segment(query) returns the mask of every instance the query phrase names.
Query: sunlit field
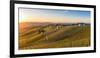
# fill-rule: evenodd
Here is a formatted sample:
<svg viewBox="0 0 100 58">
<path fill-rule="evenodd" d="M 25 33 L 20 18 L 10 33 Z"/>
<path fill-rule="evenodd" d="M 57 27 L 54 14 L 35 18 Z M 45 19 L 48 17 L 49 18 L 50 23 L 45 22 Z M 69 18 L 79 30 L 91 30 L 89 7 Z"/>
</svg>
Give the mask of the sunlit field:
<svg viewBox="0 0 100 58">
<path fill-rule="evenodd" d="M 30 22 L 32 23 L 20 23 L 19 26 L 19 41 L 18 39 L 19 43 L 18 41 L 19 45 L 19 49 L 21 50 L 26 49 L 38 49 L 53 48 L 61 48 L 76 47 L 85 47 L 90 46 L 90 25 L 80 25 L 76 24 L 75 26 L 75 24 L 69 25 L 65 24 L 67 25 L 61 24 L 49 24 L 45 23 L 45 24 L 40 23 L 42 24 L 38 23 L 34 23 Z"/>
</svg>

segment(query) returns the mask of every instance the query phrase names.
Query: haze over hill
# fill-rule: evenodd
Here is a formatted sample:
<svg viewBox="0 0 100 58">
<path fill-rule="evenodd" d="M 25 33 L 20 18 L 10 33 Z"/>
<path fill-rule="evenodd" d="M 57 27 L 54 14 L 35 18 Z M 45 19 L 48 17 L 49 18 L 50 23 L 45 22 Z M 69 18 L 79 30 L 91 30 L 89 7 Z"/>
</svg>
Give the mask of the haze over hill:
<svg viewBox="0 0 100 58">
<path fill-rule="evenodd" d="M 20 28 L 27 27 L 27 28 L 31 26 L 40 26 L 53 25 L 59 24 L 62 25 L 66 25 L 79 24 L 81 23 L 86 24 L 91 24 L 89 23 L 80 22 L 76 23 L 59 23 L 47 22 L 23 22 L 19 24 Z"/>
</svg>

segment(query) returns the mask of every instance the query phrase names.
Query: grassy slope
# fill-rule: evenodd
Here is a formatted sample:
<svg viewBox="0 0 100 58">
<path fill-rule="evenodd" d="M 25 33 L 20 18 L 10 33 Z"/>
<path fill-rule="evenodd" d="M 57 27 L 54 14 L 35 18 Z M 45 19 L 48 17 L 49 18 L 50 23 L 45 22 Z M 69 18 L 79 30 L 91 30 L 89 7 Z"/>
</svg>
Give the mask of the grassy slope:
<svg viewBox="0 0 100 58">
<path fill-rule="evenodd" d="M 35 36 L 31 36 L 30 38 L 24 39 L 20 38 L 20 49 L 26 49 L 41 48 L 55 48 L 70 47 L 78 47 L 89 46 L 90 44 L 89 40 L 90 42 L 90 37 L 89 39 L 90 35 L 90 27 L 89 26 L 85 26 L 83 27 L 65 27 L 61 29 L 56 32 L 50 33 L 52 34 L 47 35 L 48 39 L 47 41 L 42 34 L 39 34 Z M 45 29 L 50 30 L 51 30 L 53 29 L 47 28 Z"/>
</svg>

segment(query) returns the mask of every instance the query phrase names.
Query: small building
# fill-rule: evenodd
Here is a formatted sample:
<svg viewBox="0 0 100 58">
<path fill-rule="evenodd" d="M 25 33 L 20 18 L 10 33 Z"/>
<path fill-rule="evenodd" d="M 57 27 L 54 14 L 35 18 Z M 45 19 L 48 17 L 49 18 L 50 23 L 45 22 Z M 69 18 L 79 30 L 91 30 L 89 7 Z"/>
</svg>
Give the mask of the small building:
<svg viewBox="0 0 100 58">
<path fill-rule="evenodd" d="M 91 24 L 81 23 L 76 24 L 79 26 L 84 26 L 89 25 Z"/>
</svg>

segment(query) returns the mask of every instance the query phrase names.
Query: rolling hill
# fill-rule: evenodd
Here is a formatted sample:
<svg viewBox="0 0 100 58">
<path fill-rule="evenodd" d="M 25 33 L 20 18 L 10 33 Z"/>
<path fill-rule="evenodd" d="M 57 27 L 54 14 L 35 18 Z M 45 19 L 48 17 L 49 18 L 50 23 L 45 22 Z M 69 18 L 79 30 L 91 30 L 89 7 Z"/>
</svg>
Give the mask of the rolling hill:
<svg viewBox="0 0 100 58">
<path fill-rule="evenodd" d="M 20 29 L 19 38 L 19 49 L 37 49 L 52 48 L 63 48 L 67 47 L 65 48 L 70 47 L 85 47 L 90 46 L 90 27 L 89 25 L 87 26 L 88 25 L 84 26 L 66 26 L 60 27 L 58 30 L 56 26 L 52 26 L 52 25 L 44 27 L 43 30 L 45 30 L 45 33 L 39 33 L 38 31 L 41 27 L 43 25 L 39 26 L 41 25 L 36 26 L 38 25 L 34 25 L 30 24 L 32 25 L 27 25 L 28 28 L 26 28 L 24 27 L 25 30 Z M 45 25 L 44 23 L 43 27 Z M 20 27 L 22 26 L 21 24 Z"/>
</svg>

